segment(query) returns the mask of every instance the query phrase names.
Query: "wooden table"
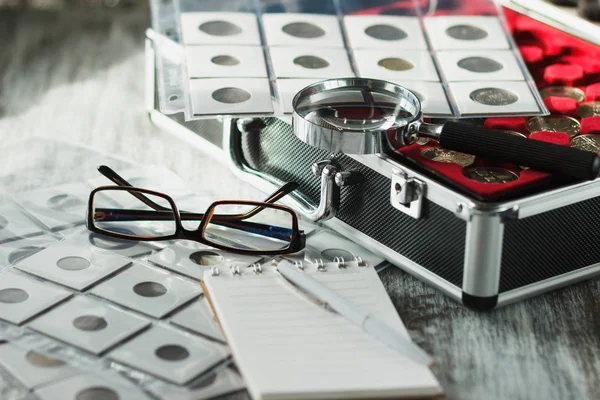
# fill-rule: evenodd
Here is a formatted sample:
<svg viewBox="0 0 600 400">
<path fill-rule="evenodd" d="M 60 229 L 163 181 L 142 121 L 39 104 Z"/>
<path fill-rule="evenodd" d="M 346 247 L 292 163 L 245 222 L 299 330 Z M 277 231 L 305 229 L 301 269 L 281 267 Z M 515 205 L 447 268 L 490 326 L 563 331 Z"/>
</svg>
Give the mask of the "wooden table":
<svg viewBox="0 0 600 400">
<path fill-rule="evenodd" d="M 187 145 L 150 124 L 144 105 L 144 31 L 148 25 L 148 10 L 115 11 L 94 9 L 85 11 L 0 11 L 0 145 L 3 149 L 28 137 L 58 138 L 124 157 L 140 163 L 167 166 L 191 184 L 192 189 L 212 192 L 220 197 L 261 199 L 262 195 L 236 178 L 227 168 L 190 149 Z M 470 311 L 396 268 L 383 271 L 382 278 L 401 317 L 415 338 L 440 363 L 435 372 L 451 399 L 599 399 L 600 393 L 600 281 L 596 279 L 488 313 Z M 13 165 L 20 160 L 43 156 L 38 149 L 25 154 L 10 154 Z M 48 171 L 49 179 L 62 180 Z M 11 193 L 0 193 L 1 198 L 10 197 Z"/>
</svg>

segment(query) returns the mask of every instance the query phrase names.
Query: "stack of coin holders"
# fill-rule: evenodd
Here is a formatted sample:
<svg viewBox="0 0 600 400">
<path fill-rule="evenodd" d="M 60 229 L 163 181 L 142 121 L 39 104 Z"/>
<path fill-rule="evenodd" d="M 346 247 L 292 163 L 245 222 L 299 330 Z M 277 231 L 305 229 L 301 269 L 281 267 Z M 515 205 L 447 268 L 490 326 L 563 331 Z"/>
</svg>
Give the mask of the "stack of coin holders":
<svg viewBox="0 0 600 400">
<path fill-rule="evenodd" d="M 158 85 L 161 112 L 185 111 L 186 120 L 219 116 L 284 116 L 292 113 L 292 98 L 302 88 L 324 79 L 357 76 L 391 81 L 411 89 L 420 98 L 424 115 L 454 117 L 504 115 L 542 115 L 546 110 L 493 2 L 489 0 L 459 1 L 447 8 L 442 1 L 435 13 L 411 0 L 366 2 L 346 0 L 243 1 L 235 0 L 192 2 L 174 0 L 174 6 L 162 1 L 153 3 L 154 29 L 165 37 L 154 40 L 159 54 L 157 59 Z M 173 14 L 174 21 L 167 22 L 169 13 Z M 393 7 L 393 12 L 386 13 L 386 7 Z M 181 86 L 174 84 L 179 78 Z"/>
<path fill-rule="evenodd" d="M 98 173 L 98 177 L 16 194 L 14 202 L 5 201 L 0 210 L 0 398 L 22 399 L 31 396 L 45 400 L 118 399 L 206 399 L 229 394 L 236 398 L 246 398 L 244 381 L 235 368 L 224 338 L 203 295 L 199 282 L 211 267 L 258 268 L 261 264 L 274 262 L 269 257 L 235 255 L 189 241 L 143 242 L 120 240 L 91 233 L 83 226 L 88 197 L 93 186 L 111 184 Z M 385 266 L 384 260 L 336 234 L 303 221 L 300 226 L 307 234 L 307 247 L 304 252 L 290 257 L 299 262 L 335 266 L 346 262 L 366 266 Z M 117 172 L 136 186 L 166 191 L 181 205 L 207 205 L 215 199 L 190 192 L 178 177 L 165 169 L 129 167 Z"/>
<path fill-rule="evenodd" d="M 505 10 L 505 16 L 512 35 L 551 115 L 527 117 L 492 117 L 468 121 L 488 128 L 502 130 L 532 140 L 540 140 L 600 153 L 600 57 L 600 50 L 598 46 L 580 39 L 514 11 Z M 548 179 L 550 175 L 507 163 L 497 163 L 467 155 L 441 149 L 435 141 L 423 141 L 400 150 L 404 154 L 476 194 L 485 197 L 498 195 L 512 189 L 519 190 L 527 186 Z"/>
</svg>

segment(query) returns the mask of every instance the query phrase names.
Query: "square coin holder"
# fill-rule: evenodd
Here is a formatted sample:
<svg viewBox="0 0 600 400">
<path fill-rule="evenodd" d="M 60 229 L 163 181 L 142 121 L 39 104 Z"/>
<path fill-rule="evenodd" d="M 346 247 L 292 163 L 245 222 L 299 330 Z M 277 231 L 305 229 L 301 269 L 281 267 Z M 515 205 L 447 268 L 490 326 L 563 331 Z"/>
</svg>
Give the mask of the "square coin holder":
<svg viewBox="0 0 600 400">
<path fill-rule="evenodd" d="M 73 376 L 79 374 L 78 370 L 62 360 L 33 351 L 24 349 L 11 343 L 0 344 L 0 367 L 6 370 L 28 389 L 32 389 Z"/>
<path fill-rule="evenodd" d="M 85 228 L 77 228 L 66 237 L 70 243 L 79 245 L 83 247 L 88 246 L 99 249 L 108 251 L 126 257 L 137 257 L 150 254 L 154 251 L 162 248 L 161 242 L 148 242 L 115 238 L 92 232 Z"/>
<path fill-rule="evenodd" d="M 212 79 L 195 79 L 190 81 L 190 95 L 192 111 L 195 115 L 209 114 L 214 115 L 237 114 L 270 113 L 274 112 L 271 96 L 269 80 L 265 78 L 216 78 Z"/>
<path fill-rule="evenodd" d="M 197 284 L 160 269 L 140 264 L 134 264 L 132 267 L 110 279 L 105 281 L 91 290 L 92 294 L 147 315 L 157 318 L 161 318 L 202 293 L 201 287 Z"/>
<path fill-rule="evenodd" d="M 170 322 L 175 325 L 225 343 L 225 338 L 219 327 L 217 322 L 214 317 L 207 300 L 203 295 L 197 300 L 192 303 L 184 309 L 180 311 L 171 318 Z"/>
<path fill-rule="evenodd" d="M 267 44 L 272 47 L 279 46 L 300 46 L 304 48 L 344 48 L 344 42 L 339 21 L 336 15 L 303 14 L 293 13 L 267 13 L 262 15 L 262 24 L 266 39 Z"/>
<path fill-rule="evenodd" d="M 215 12 L 187 12 L 181 13 L 180 28 L 181 26 L 182 39 L 184 44 L 226 45 L 260 45 L 261 41 L 258 26 L 257 15 L 253 13 Z"/>
<path fill-rule="evenodd" d="M 480 49 L 484 50 L 503 49 L 508 49 L 509 45 L 505 32 L 498 18 L 494 16 L 433 16 L 424 18 L 424 23 L 427 34 L 434 50 L 457 50 L 462 49 L 471 50 Z"/>
<path fill-rule="evenodd" d="M 79 348 L 96 355 L 101 354 L 144 329 L 151 324 L 148 320 L 132 313 L 125 311 L 103 302 L 82 296 L 77 296 L 31 322 L 28 326 L 36 331 Z"/>
<path fill-rule="evenodd" d="M 314 79 L 306 78 L 301 78 L 299 79 L 281 79 L 277 80 L 277 84 L 279 92 L 281 97 L 281 101 L 283 105 L 284 113 L 291 114 L 293 111 L 292 103 L 293 99 L 298 92 L 316 81 Z"/>
<path fill-rule="evenodd" d="M 70 297 L 71 293 L 61 288 L 38 281 L 21 274 L 12 271 L 7 270 L 0 272 L 0 319 L 19 325 L 48 309 Z"/>
<path fill-rule="evenodd" d="M 245 389 L 245 383 L 241 376 L 231 368 L 226 368 L 194 385 L 188 389 L 174 388 L 161 383 L 149 387 L 149 390 L 161 398 L 172 400 L 205 400 L 212 399 L 243 390 Z"/>
<path fill-rule="evenodd" d="M 400 50 L 414 49 L 427 50 L 428 48 L 420 22 L 419 17 L 378 15 L 377 16 L 363 15 L 346 15 L 343 19 L 350 46 L 354 49 L 382 49 L 399 56 L 403 54 Z"/>
<path fill-rule="evenodd" d="M 110 353 L 109 357 L 114 360 L 125 365 L 132 367 L 177 384 L 185 384 L 223 361 L 229 356 L 229 352 L 224 345 L 169 327 L 156 325 L 147 331 Z"/>
<path fill-rule="evenodd" d="M 8 203 L 8 204 L 0 207 L 0 243 L 43 234 L 44 230 L 23 212 L 19 207 L 14 204 Z"/>
<path fill-rule="evenodd" d="M 13 264 L 38 252 L 53 244 L 58 242 L 57 237 L 46 234 L 41 235 L 16 241 L 7 242 L 0 245 L 0 271 L 4 267 Z"/>
<path fill-rule="evenodd" d="M 52 245 L 17 263 L 16 268 L 29 273 L 79 291 L 85 290 L 100 280 L 131 264 L 130 259 L 89 246 L 82 246 L 67 240 Z"/>
<path fill-rule="evenodd" d="M 262 46 L 210 46 L 187 46 L 185 49 L 188 62 L 188 73 L 190 78 L 219 77 L 235 77 L 268 78 L 267 69 L 264 60 L 264 53 Z"/>
<path fill-rule="evenodd" d="M 170 246 L 148 257 L 148 261 L 159 266 L 181 274 L 201 281 L 205 272 L 210 270 L 214 266 L 222 266 L 229 267 L 235 265 L 245 267 L 261 260 L 263 256 L 241 255 L 215 249 L 198 243 L 190 242 L 176 242 Z"/>
<path fill-rule="evenodd" d="M 500 110 L 507 113 L 527 113 L 534 112 L 537 106 L 536 101 L 526 81 L 499 81 L 497 82 L 452 82 L 449 84 L 461 114 L 466 115 L 479 115 Z M 499 102 L 498 97 L 498 93 L 503 93 L 503 101 Z"/>
<path fill-rule="evenodd" d="M 31 215 L 49 229 L 53 231 L 64 229 L 71 226 L 84 224 L 88 200 L 91 188 L 81 183 L 68 183 L 48 188 L 40 189 L 19 194 L 16 199 L 19 204 Z"/>
<path fill-rule="evenodd" d="M 442 72 L 448 81 L 452 82 L 457 81 L 489 81 L 524 80 L 523 73 L 511 50 L 470 50 L 464 51 L 462 50 L 458 51 L 437 51 L 437 58 Z"/>
<path fill-rule="evenodd" d="M 352 76 L 353 72 L 349 60 L 346 49 L 335 49 L 313 48 L 308 49 L 300 47 L 279 47 L 277 48 L 271 48 L 271 56 L 274 72 L 277 78 L 332 78 L 342 76 Z"/>
<path fill-rule="evenodd" d="M 395 82 L 409 82 L 414 80 L 431 81 L 439 82 L 440 79 L 433 61 L 431 54 L 426 50 L 404 50 L 400 53 L 387 50 L 373 49 L 360 49 L 354 51 L 354 59 L 361 77 L 373 78 Z"/>
<path fill-rule="evenodd" d="M 421 103 L 422 111 L 428 115 L 435 116 L 448 116 L 452 115 L 452 111 L 447 100 L 445 91 L 441 83 L 435 82 L 412 81 L 406 83 L 404 86 L 415 94 Z"/>
<path fill-rule="evenodd" d="M 33 392 L 42 400 L 151 400 L 141 390 L 130 383 L 113 375 L 105 374 L 83 374 L 44 387 Z"/>
</svg>

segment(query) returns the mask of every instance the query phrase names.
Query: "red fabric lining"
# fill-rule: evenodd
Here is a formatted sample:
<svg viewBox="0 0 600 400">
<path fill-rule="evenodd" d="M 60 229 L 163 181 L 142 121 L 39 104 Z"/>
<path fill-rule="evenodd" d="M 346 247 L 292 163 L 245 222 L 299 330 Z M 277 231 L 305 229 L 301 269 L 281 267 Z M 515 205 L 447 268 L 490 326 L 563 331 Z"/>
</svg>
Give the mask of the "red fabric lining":
<svg viewBox="0 0 600 400">
<path fill-rule="evenodd" d="M 593 117 L 589 117 L 581 119 L 581 123 L 580 132 L 582 134 L 592 134 L 592 133 L 596 134 L 600 133 L 600 116 L 591 116 Z"/>
</svg>

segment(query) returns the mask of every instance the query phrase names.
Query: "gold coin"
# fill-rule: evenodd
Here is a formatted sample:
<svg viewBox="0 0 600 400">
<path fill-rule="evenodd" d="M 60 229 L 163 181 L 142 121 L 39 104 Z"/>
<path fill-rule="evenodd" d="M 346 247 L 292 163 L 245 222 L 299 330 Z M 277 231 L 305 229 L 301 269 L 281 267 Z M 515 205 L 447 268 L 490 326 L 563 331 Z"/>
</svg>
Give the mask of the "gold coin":
<svg viewBox="0 0 600 400">
<path fill-rule="evenodd" d="M 572 137 L 579 135 L 580 125 L 579 120 L 566 116 L 552 115 L 550 116 L 532 117 L 526 122 L 527 130 L 531 133 L 547 131 L 545 132 L 563 132 Z"/>
<path fill-rule="evenodd" d="M 586 135 L 582 135 L 572 138 L 570 142 L 571 147 L 577 148 L 583 150 L 595 153 L 600 153 L 600 135 L 596 134 L 588 134 Z"/>
<path fill-rule="evenodd" d="M 581 118 L 585 118 L 595 116 L 599 116 L 600 114 L 600 101 L 593 101 L 589 102 L 583 103 L 582 104 L 578 106 L 577 110 L 578 114 Z"/>
<path fill-rule="evenodd" d="M 471 167 L 473 168 L 468 168 L 463 171 L 463 175 L 469 179 L 482 183 L 489 184 L 493 184 L 506 183 L 514 181 L 519 179 L 519 175 L 507 169 L 496 167 Z"/>
<path fill-rule="evenodd" d="M 381 59 L 378 63 L 379 66 L 386 69 L 394 71 L 402 71 L 409 70 L 414 68 L 414 64 L 407 60 L 402 59 L 398 58 L 384 58 L 386 59 Z"/>
<path fill-rule="evenodd" d="M 415 142 L 418 144 L 422 146 L 427 144 L 429 143 L 431 139 L 426 137 L 421 137 Z"/>
<path fill-rule="evenodd" d="M 542 98 L 553 96 L 558 97 L 572 98 L 578 102 L 584 101 L 586 96 L 583 90 L 577 88 L 565 86 L 550 86 L 540 90 L 540 94 Z"/>
<path fill-rule="evenodd" d="M 507 134 L 524 138 L 527 138 L 527 136 L 519 132 L 514 131 L 510 130 L 503 130 L 504 133 Z"/>
<path fill-rule="evenodd" d="M 431 147 L 421 152 L 421 156 L 428 159 L 436 162 L 447 163 L 454 163 L 459 165 L 465 167 L 469 166 L 473 164 L 475 160 L 475 156 L 467 154 L 445 149 L 436 147 Z"/>
</svg>

